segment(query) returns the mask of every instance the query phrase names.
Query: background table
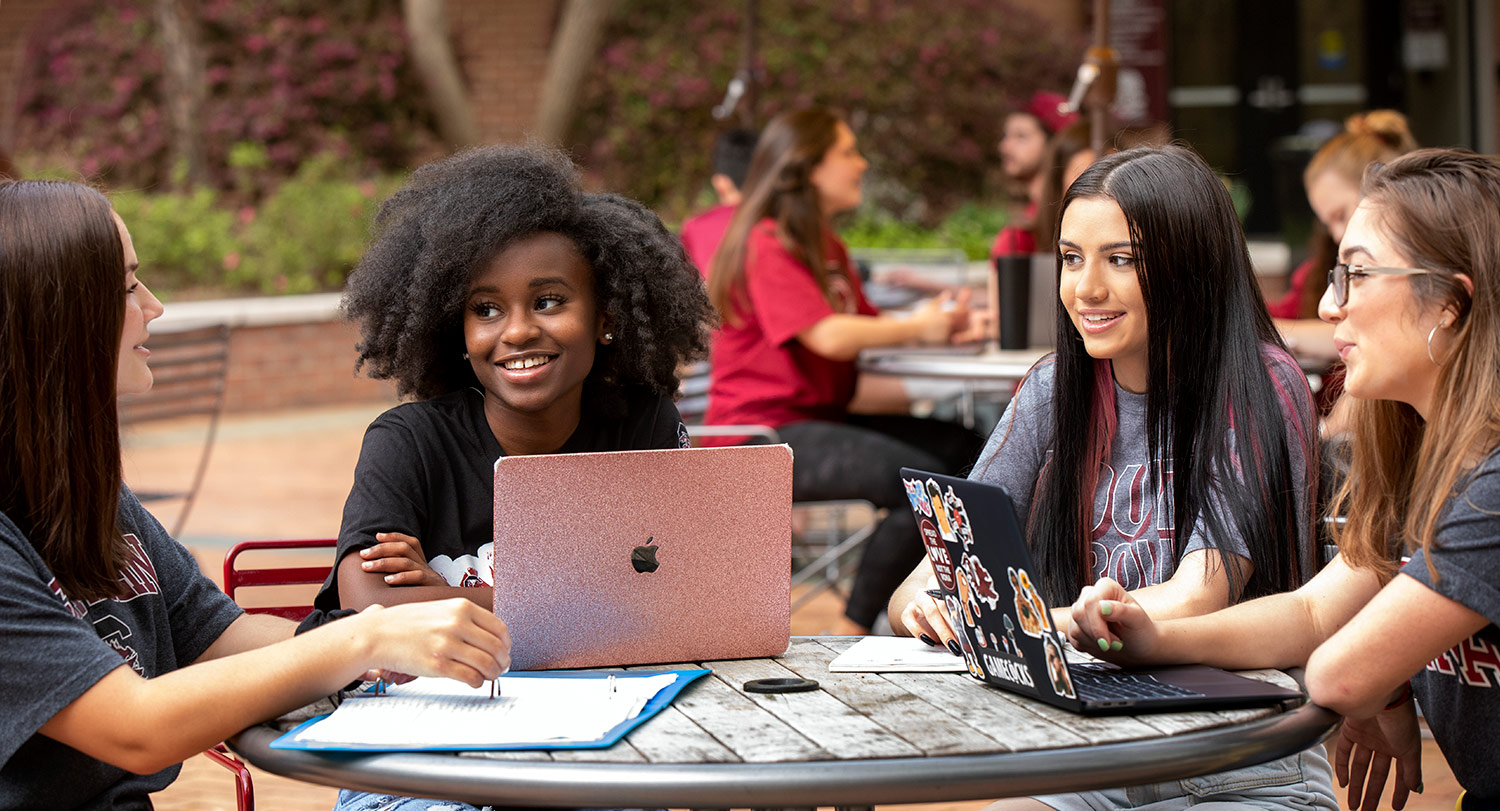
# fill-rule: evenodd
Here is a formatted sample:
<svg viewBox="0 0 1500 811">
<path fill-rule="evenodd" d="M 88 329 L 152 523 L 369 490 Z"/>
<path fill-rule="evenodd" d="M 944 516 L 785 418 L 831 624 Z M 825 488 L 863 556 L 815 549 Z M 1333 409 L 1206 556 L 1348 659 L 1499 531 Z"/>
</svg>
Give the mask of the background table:
<svg viewBox="0 0 1500 811">
<path fill-rule="evenodd" d="M 700 663 L 715 672 L 687 687 L 672 705 L 609 749 L 544 752 L 335 754 L 269 749 L 268 744 L 282 731 L 275 725 L 254 726 L 229 741 L 234 750 L 262 769 L 315 783 L 492 804 L 586 807 L 691 807 L 850 806 L 985 798 L 1113 786 L 1183 777 L 1253 764 L 1297 752 L 1323 739 L 1338 718 L 1318 706 L 1105 717 L 1082 717 L 990 687 L 962 673 L 829 673 L 826 664 L 857 637 L 798 638 L 780 658 Z M 739 686 L 748 679 L 797 676 L 818 680 L 818 691 L 783 695 L 746 695 Z M 1251 674 L 1292 686 L 1291 678 L 1273 670 Z"/>
<path fill-rule="evenodd" d="M 975 399 L 979 393 L 990 393 L 1002 404 L 1009 399 L 1014 388 L 1036 362 L 1053 350 L 1044 346 L 1018 350 L 1004 350 L 989 348 L 980 351 L 961 347 L 949 348 L 939 347 L 926 349 L 898 348 L 867 350 L 860 353 L 858 364 L 861 372 L 908 378 L 961 381 L 963 386 L 959 402 L 959 418 L 966 427 L 975 428 Z"/>
</svg>

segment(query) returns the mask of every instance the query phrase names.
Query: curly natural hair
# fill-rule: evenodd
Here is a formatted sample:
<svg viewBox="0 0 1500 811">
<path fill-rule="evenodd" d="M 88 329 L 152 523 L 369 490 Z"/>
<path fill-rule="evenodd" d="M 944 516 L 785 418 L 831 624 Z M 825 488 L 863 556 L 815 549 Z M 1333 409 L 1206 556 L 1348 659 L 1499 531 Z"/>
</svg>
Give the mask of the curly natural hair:
<svg viewBox="0 0 1500 811">
<path fill-rule="evenodd" d="M 678 240 L 649 209 L 617 195 L 582 193 L 575 167 L 560 151 L 534 146 L 490 146 L 471 149 L 417 169 L 407 184 L 383 203 L 375 219 L 373 242 L 350 277 L 341 306 L 345 317 L 359 322 L 362 340 L 355 369 L 377 379 L 394 379 L 400 396 L 427 399 L 478 384 L 464 356 L 463 305 L 473 276 L 506 248 L 537 233 L 554 232 L 570 238 L 593 269 L 596 304 L 611 326 L 614 342 L 599 346 L 586 386 L 596 399 L 617 387 L 642 386 L 667 394 L 676 393 L 678 365 L 705 355 L 714 318 L 702 281 Z"/>
</svg>

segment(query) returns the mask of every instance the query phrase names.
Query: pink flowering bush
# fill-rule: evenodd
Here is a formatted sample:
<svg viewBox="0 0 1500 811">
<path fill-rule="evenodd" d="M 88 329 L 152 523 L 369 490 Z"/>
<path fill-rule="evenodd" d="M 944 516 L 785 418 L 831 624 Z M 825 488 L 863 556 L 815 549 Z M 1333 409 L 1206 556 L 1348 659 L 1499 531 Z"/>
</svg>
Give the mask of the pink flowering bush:
<svg viewBox="0 0 1500 811">
<path fill-rule="evenodd" d="M 1065 91 L 1085 43 L 1075 35 L 1054 30 L 1034 14 L 1009 0 L 862 0 L 848 3 L 819 0 L 760 0 L 758 55 L 761 124 L 776 112 L 816 103 L 842 109 L 850 118 L 875 175 L 894 188 L 892 203 L 934 219 L 960 202 L 985 195 L 1004 113 L 1041 88 Z M 626 0 L 620 7 L 593 72 L 574 136 L 607 186 L 675 214 L 695 206 L 707 177 L 715 132 L 730 124 L 713 120 L 710 110 L 721 100 L 740 59 L 740 3 L 697 4 L 663 0 Z"/>
<path fill-rule="evenodd" d="M 433 142 L 431 116 L 408 60 L 399 4 L 372 0 L 197 0 L 188 4 L 198 26 L 206 64 L 207 97 L 200 122 L 211 181 L 224 190 L 256 198 L 293 173 L 306 157 L 320 153 L 343 156 L 352 175 L 402 166 Z M 181 169 L 170 165 L 170 133 L 162 94 L 163 60 L 150 0 L 100 0 L 63 6 L 30 40 L 21 83 L 21 115 L 16 150 L 52 165 L 64 164 L 115 187 L 155 187 Z M 253 144 L 265 158 L 253 173 L 238 171 L 229 154 L 243 144 Z"/>
</svg>

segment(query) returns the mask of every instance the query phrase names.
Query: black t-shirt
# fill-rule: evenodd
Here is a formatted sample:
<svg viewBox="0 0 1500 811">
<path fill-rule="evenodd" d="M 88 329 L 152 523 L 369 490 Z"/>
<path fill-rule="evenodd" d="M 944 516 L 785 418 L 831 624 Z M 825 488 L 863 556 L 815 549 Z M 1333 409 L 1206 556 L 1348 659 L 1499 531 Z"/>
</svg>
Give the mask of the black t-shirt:
<svg viewBox="0 0 1500 811">
<path fill-rule="evenodd" d="M 43 725 L 117 667 L 128 666 L 150 679 L 196 661 L 243 612 L 203 575 L 190 553 L 173 540 L 128 491 L 122 493 L 118 513 L 131 561 L 121 578 L 123 597 L 92 602 L 70 599 L 27 539 L 5 515 L 0 518 L 0 641 L 0 806 L 6 809 L 150 809 L 148 794 L 165 788 L 181 770 L 175 765 L 150 775 L 136 775 L 98 760 L 38 733 Z"/>
<path fill-rule="evenodd" d="M 1431 557 L 1439 576 L 1435 584 L 1427 569 L 1427 556 L 1419 549 L 1400 570 L 1437 592 L 1486 617 L 1491 623 L 1436 659 L 1412 679 L 1412 685 L 1434 737 L 1461 785 L 1478 797 L 1500 799 L 1500 760 L 1492 747 L 1500 731 L 1500 593 L 1500 450 L 1495 450 L 1475 470 L 1452 498 L 1438 522 Z"/>
<path fill-rule="evenodd" d="M 316 614 L 309 624 L 318 624 L 329 612 L 341 607 L 337 587 L 337 564 L 345 555 L 373 545 L 376 532 L 399 532 L 418 538 L 431 566 L 455 586 L 485 586 L 491 577 L 490 555 L 493 541 L 494 464 L 504 453 L 484 417 L 482 392 L 468 389 L 436 398 L 397 406 L 378 417 L 366 431 L 352 489 L 345 505 L 334 570 L 315 599 Z M 622 418 L 603 418 L 589 409 L 589 392 L 579 426 L 557 452 L 564 453 L 687 448 L 687 432 L 669 396 L 641 388 L 618 389 L 623 401 Z M 537 494 L 514 494 L 525 501 L 546 496 Z"/>
</svg>

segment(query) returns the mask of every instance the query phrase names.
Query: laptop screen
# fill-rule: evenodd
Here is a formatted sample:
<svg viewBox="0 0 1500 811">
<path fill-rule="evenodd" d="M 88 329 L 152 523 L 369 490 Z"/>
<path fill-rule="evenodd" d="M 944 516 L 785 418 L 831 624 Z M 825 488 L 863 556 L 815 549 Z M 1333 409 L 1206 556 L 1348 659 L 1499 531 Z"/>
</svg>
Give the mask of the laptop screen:
<svg viewBox="0 0 1500 811">
<path fill-rule="evenodd" d="M 1018 692 L 1058 703 L 1078 701 L 1066 665 L 1064 649 L 1051 621 L 1050 613 L 1033 582 L 1029 551 L 1008 495 L 999 487 L 903 468 L 902 481 L 918 524 L 919 533 L 936 576 L 949 615 L 953 620 L 968 671 L 974 676 Z"/>
</svg>

